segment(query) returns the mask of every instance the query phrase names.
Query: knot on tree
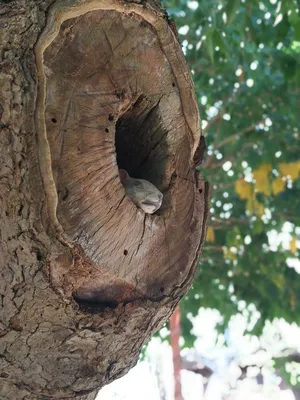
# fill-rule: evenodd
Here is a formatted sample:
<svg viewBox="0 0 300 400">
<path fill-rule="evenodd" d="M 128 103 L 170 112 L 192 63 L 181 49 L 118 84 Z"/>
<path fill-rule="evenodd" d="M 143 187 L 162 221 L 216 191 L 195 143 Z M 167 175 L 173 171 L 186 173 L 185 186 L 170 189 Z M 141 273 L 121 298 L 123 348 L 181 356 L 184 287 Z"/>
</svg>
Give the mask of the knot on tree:
<svg viewBox="0 0 300 400">
<path fill-rule="evenodd" d="M 38 140 L 39 161 L 48 207 L 48 215 L 59 239 L 70 247 L 50 258 L 50 272 L 53 285 L 67 298 L 74 298 L 76 302 L 89 308 L 116 307 L 121 303 L 143 299 L 159 302 L 164 299 L 172 303 L 182 296 L 190 285 L 204 238 L 207 209 L 207 191 L 203 181 L 195 178 L 193 158 L 200 139 L 199 117 L 192 81 L 177 38 L 165 15 L 154 6 L 114 1 L 74 1 L 70 7 L 60 5 L 52 8 L 47 25 L 36 46 L 36 55 L 38 74 L 38 91 L 35 118 Z M 146 214 L 132 202 L 126 194 L 119 177 L 119 169 L 125 169 L 132 177 L 148 180 L 163 193 L 163 205 L 152 215 Z"/>
</svg>

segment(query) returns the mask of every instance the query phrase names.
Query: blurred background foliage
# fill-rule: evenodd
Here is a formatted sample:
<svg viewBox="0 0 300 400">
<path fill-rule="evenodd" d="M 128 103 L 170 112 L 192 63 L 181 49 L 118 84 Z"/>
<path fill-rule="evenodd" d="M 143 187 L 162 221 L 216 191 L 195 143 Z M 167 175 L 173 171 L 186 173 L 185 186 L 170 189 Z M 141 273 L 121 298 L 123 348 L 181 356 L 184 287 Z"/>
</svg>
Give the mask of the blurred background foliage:
<svg viewBox="0 0 300 400">
<path fill-rule="evenodd" d="M 221 329 L 226 328 L 231 317 L 240 312 L 251 318 L 248 305 L 253 304 L 259 317 L 249 328 L 253 334 L 260 334 L 267 320 L 271 321 L 275 318 L 283 318 L 288 322 L 295 322 L 300 325 L 300 271 L 299 253 L 300 217 L 300 0 L 199 0 L 166 0 L 162 3 L 171 18 L 175 19 L 181 43 L 192 73 L 202 121 L 202 128 L 208 147 L 207 155 L 200 169 L 211 187 L 211 203 L 209 227 L 206 241 L 192 289 L 181 302 L 181 328 L 186 347 L 192 347 L 194 340 L 191 317 L 197 315 L 200 307 L 218 309 L 223 317 Z"/>
</svg>

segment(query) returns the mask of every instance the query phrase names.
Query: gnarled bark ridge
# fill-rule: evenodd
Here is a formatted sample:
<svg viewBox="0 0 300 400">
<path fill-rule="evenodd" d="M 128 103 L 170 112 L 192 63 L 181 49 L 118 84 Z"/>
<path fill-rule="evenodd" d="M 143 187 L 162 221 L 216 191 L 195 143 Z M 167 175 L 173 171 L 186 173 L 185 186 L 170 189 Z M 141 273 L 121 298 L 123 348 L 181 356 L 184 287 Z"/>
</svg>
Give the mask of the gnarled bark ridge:
<svg viewBox="0 0 300 400">
<path fill-rule="evenodd" d="M 191 283 L 205 235 L 208 196 L 206 184 L 194 171 L 194 158 L 200 139 L 199 118 L 192 81 L 175 33 L 163 11 L 154 3 L 133 3 L 116 0 L 55 1 L 49 9 L 49 1 L 21 1 L 0 6 L 5 30 L 0 74 L 1 158 L 1 256 L 0 260 L 2 304 L 1 323 L 1 398 L 40 399 L 94 398 L 99 388 L 127 372 L 137 361 L 141 347 L 166 320 Z M 165 195 L 162 206 L 154 215 L 146 214 L 127 197 L 119 178 L 118 168 L 126 169 L 132 177 L 147 179 Z"/>
</svg>

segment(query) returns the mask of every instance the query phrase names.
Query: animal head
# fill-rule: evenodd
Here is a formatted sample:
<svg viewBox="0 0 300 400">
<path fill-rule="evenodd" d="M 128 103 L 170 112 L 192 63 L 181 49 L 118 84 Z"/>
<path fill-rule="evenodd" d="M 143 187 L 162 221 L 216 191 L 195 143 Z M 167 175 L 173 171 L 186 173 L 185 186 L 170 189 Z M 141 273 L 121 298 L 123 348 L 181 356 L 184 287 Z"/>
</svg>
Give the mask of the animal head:
<svg viewBox="0 0 300 400">
<path fill-rule="evenodd" d="M 133 202 L 136 206 L 142 209 L 146 213 L 152 214 L 159 209 L 162 203 L 163 197 L 162 193 L 151 183 L 149 181 L 142 179 L 131 178 L 125 169 L 120 169 L 119 172 L 120 179 L 125 189 L 127 195 Z"/>
</svg>

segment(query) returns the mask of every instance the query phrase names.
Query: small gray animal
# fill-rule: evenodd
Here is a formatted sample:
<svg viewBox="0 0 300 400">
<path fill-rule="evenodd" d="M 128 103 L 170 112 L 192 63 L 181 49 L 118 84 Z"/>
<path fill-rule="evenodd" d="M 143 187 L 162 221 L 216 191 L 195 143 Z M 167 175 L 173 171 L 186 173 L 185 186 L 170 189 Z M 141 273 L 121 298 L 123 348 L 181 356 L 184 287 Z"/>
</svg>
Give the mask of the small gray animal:
<svg viewBox="0 0 300 400">
<path fill-rule="evenodd" d="M 133 202 L 136 206 L 142 209 L 145 213 L 152 214 L 160 208 L 162 203 L 163 198 L 163 194 L 152 184 L 146 180 L 142 179 L 137 179 L 130 177 L 126 170 L 122 169 L 119 169 L 119 174 L 121 182 L 125 189 L 126 194 Z"/>
</svg>

